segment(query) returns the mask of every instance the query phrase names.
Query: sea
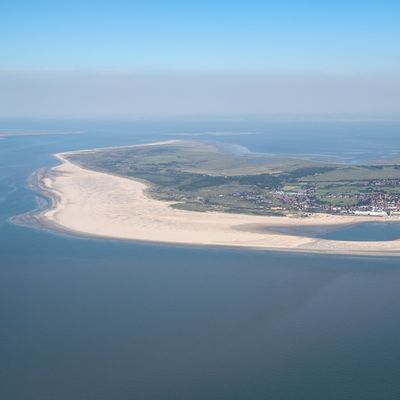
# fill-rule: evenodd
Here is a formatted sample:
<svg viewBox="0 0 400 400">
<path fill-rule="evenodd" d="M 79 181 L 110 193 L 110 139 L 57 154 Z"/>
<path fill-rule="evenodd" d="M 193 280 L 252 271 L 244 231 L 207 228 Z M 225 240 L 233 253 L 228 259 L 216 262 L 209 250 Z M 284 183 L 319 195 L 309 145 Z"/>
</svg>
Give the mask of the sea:
<svg viewBox="0 0 400 400">
<path fill-rule="evenodd" d="M 400 398 L 400 259 L 395 257 L 372 257 L 324 255 L 149 244 L 77 237 L 12 223 L 9 218 L 33 210 L 43 203 L 27 184 L 30 175 L 39 168 L 58 164 L 52 154 L 60 151 L 178 139 L 217 141 L 241 149 L 272 154 L 306 155 L 355 163 L 373 159 L 396 157 L 400 154 L 400 123 L 395 121 L 268 120 L 245 118 L 199 118 L 125 121 L 0 120 L 0 130 L 19 129 L 23 132 L 48 130 L 47 135 L 11 136 L 0 138 L 0 399 L 5 400 L 266 400 L 368 400 Z M 375 229 L 369 229 L 362 240 L 371 240 Z M 62 130 L 80 132 L 75 134 L 59 134 Z"/>
</svg>

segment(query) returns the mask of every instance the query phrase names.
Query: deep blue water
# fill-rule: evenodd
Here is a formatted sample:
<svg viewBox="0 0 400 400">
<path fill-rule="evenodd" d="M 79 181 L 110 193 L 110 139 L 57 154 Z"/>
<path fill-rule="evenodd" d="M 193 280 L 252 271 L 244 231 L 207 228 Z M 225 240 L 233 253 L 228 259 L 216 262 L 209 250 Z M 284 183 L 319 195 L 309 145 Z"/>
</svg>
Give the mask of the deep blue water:
<svg viewBox="0 0 400 400">
<path fill-rule="evenodd" d="M 169 134 L 186 132 L 191 123 L 174 121 L 107 125 L 104 121 L 95 126 L 84 120 L 69 124 L 79 127 L 85 125 L 90 132 L 79 136 L 18 137 L 0 140 L 0 398 L 6 400 L 177 399 L 217 399 L 221 400 L 264 399 L 400 399 L 400 263 L 398 258 L 329 256 L 149 245 L 103 240 L 81 239 L 9 224 L 8 217 L 33 209 L 36 205 L 33 193 L 26 186 L 26 178 L 38 167 L 55 164 L 52 153 L 65 150 L 157 140 Z M 230 130 L 232 125 L 214 122 L 203 122 L 200 131 Z M 257 139 L 266 148 L 280 145 L 266 135 Z M 33 121 L 19 122 L 31 126 Z"/>
</svg>

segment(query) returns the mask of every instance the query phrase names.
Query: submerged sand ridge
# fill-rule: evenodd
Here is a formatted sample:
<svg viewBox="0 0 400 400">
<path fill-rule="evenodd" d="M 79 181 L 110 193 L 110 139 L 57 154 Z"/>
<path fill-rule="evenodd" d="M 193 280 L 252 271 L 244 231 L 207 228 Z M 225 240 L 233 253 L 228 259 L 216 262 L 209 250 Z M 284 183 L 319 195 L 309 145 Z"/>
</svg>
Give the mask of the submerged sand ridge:
<svg viewBox="0 0 400 400">
<path fill-rule="evenodd" d="M 359 222 L 376 221 L 375 217 L 341 216 L 316 214 L 306 218 L 259 216 L 213 212 L 198 212 L 181 210 L 170 207 L 171 203 L 154 199 L 146 194 L 147 185 L 140 181 L 86 169 L 70 162 L 61 154 L 57 154 L 62 164 L 51 169 L 41 180 L 40 184 L 43 190 L 52 196 L 53 203 L 50 209 L 41 212 L 38 218 L 43 224 L 75 233 L 107 238 L 182 244 L 232 246 L 276 250 L 348 254 L 369 254 L 400 255 L 400 240 L 381 242 L 353 242 L 337 241 L 283 234 L 277 232 L 242 229 L 250 224 L 254 226 L 323 226 L 349 224 Z"/>
</svg>

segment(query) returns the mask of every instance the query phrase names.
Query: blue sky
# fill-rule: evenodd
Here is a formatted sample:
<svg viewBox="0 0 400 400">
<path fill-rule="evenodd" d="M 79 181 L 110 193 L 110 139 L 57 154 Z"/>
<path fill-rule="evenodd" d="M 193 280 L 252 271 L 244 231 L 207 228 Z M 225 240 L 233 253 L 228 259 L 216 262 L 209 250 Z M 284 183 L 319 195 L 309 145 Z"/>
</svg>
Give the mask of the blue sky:
<svg viewBox="0 0 400 400">
<path fill-rule="evenodd" d="M 274 1 L 128 1 L 122 0 L 70 1 L 4 0 L 0 2 L 0 116 L 79 117 L 95 117 L 126 118 L 148 116 L 194 114 L 232 114 L 387 113 L 400 114 L 400 1 L 341 0 L 323 1 L 288 0 Z"/>
<path fill-rule="evenodd" d="M 66 1 L 4 0 L 0 6 L 0 46 L 1 52 L 0 69 L 80 69 L 146 71 L 208 71 L 306 72 L 321 72 L 345 74 L 394 73 L 400 69 L 400 1 L 304 1 L 300 0 L 264 1 L 120 1 Z"/>
</svg>

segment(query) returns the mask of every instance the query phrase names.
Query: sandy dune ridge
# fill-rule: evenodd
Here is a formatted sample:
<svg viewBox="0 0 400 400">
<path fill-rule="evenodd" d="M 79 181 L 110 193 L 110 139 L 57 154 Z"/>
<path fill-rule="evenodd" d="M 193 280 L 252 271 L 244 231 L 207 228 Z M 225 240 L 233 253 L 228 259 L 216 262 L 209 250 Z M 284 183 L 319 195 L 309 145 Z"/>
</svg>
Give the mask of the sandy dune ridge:
<svg viewBox="0 0 400 400">
<path fill-rule="evenodd" d="M 107 238 L 193 245 L 232 246 L 271 250 L 326 253 L 372 255 L 400 255 L 400 240 L 381 242 L 349 242 L 318 239 L 246 228 L 250 226 L 256 227 L 326 226 L 348 224 L 357 222 L 376 221 L 376 217 L 343 216 L 316 214 L 305 218 L 260 216 L 214 212 L 198 212 L 181 210 L 170 207 L 171 203 L 154 199 L 146 194 L 147 185 L 140 181 L 86 169 L 67 160 L 64 155 L 69 153 L 60 153 L 55 156 L 63 163 L 50 169 L 41 179 L 40 185 L 47 195 L 51 193 L 52 207 L 41 212 L 37 217 L 42 224 L 74 233 Z M 175 143 L 170 141 L 163 144 Z"/>
</svg>

